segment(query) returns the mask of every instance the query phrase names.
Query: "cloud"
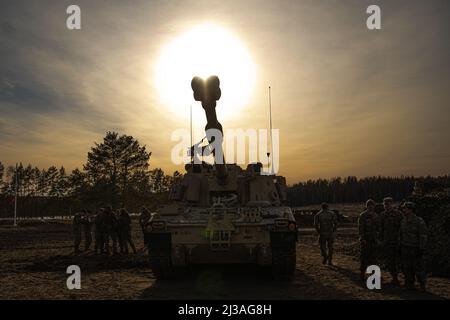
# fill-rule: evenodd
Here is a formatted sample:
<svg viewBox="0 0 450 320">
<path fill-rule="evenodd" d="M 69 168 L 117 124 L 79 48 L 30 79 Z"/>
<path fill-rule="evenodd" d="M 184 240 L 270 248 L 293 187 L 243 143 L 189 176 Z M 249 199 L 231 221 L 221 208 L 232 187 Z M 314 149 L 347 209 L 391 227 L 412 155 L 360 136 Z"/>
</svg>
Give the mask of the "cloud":
<svg viewBox="0 0 450 320">
<path fill-rule="evenodd" d="M 273 116 L 274 125 L 281 133 L 281 171 L 290 180 L 341 175 L 398 174 L 436 174 L 449 172 L 450 130 L 446 124 L 450 99 L 448 87 L 450 80 L 450 44 L 447 38 L 450 11 L 448 1 L 298 1 L 272 2 L 268 1 L 187 1 L 182 3 L 165 1 L 77 1 L 82 13 L 82 30 L 68 31 L 65 25 L 65 9 L 71 1 L 4 1 L 0 3 L 0 157 L 3 162 L 31 162 L 37 165 L 64 164 L 70 168 L 81 166 L 93 141 L 100 141 L 106 131 L 114 130 L 135 136 L 152 151 L 151 166 L 160 166 L 169 171 L 183 169 L 170 164 L 171 130 L 187 126 L 188 120 L 168 113 L 153 85 L 153 68 L 162 47 L 187 28 L 205 21 L 217 22 L 235 32 L 245 44 L 257 66 L 258 80 L 252 100 L 242 113 L 231 120 L 223 122 L 224 128 L 267 128 L 267 86 L 272 85 L 274 111 Z M 365 8 L 374 2 L 382 7 L 382 30 L 374 32 L 365 28 Z M 203 131 L 203 125 L 198 125 L 197 132 Z"/>
</svg>

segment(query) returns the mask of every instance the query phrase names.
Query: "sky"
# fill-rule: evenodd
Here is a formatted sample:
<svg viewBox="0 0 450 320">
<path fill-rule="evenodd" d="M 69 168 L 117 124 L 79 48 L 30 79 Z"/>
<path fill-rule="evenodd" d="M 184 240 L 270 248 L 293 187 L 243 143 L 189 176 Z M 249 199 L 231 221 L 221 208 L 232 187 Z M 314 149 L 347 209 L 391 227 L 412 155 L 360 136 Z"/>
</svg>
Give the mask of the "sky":
<svg viewBox="0 0 450 320">
<path fill-rule="evenodd" d="M 224 128 L 268 128 L 268 86 L 271 86 L 273 127 L 280 130 L 279 174 L 284 175 L 291 184 L 301 180 L 353 175 L 360 177 L 375 175 L 437 175 L 450 173 L 450 2 L 445 0 L 397 1 L 356 0 L 254 1 L 45 1 L 1 0 L 0 5 L 0 161 L 5 164 L 28 163 L 41 167 L 64 166 L 68 169 L 81 168 L 94 142 L 100 142 L 108 130 L 134 136 L 151 151 L 150 168 L 160 167 L 169 173 L 175 170 L 183 171 L 183 166 L 171 162 L 171 134 L 175 128 L 189 128 L 189 104 L 201 111 L 201 106 L 186 100 L 186 109 L 174 113 L 162 98 L 155 80 L 155 69 L 165 47 L 187 31 L 207 22 L 218 25 L 239 40 L 254 65 L 255 78 L 244 106 L 222 118 L 221 100 L 217 107 L 218 116 Z M 381 30 L 368 30 L 366 7 L 375 3 L 381 7 Z M 81 30 L 68 30 L 66 9 L 72 3 L 81 7 Z M 205 119 L 196 117 L 194 128 L 196 135 L 202 134 Z"/>
</svg>

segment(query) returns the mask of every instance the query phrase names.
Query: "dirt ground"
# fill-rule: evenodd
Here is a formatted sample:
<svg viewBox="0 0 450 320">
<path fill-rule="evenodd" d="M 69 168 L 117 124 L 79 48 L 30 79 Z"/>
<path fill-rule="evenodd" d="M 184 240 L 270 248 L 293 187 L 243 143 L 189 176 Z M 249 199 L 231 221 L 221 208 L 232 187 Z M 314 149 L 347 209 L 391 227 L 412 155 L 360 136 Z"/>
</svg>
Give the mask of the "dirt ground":
<svg viewBox="0 0 450 320">
<path fill-rule="evenodd" d="M 29 224 L 14 228 L 10 226 L 0 226 L 0 299 L 7 299 L 450 299 L 450 279 L 430 277 L 428 293 L 411 292 L 388 285 L 390 277 L 383 273 L 382 290 L 372 291 L 362 287 L 359 281 L 357 258 L 344 254 L 344 247 L 356 241 L 356 226 L 344 226 L 338 233 L 336 245 L 335 266 L 322 266 L 316 235 L 313 229 L 309 228 L 300 229 L 297 253 L 297 271 L 293 281 L 276 281 L 271 279 L 269 270 L 250 266 L 213 266 L 191 267 L 176 271 L 173 279 L 161 281 L 154 278 L 148 267 L 142 236 L 136 222 L 133 222 L 133 237 L 139 250 L 137 254 L 110 256 L 94 256 L 92 250 L 77 256 L 73 255 L 71 224 L 58 222 Z M 81 269 L 81 290 L 68 290 L 66 286 L 66 268 L 73 264 L 79 265 Z"/>
</svg>

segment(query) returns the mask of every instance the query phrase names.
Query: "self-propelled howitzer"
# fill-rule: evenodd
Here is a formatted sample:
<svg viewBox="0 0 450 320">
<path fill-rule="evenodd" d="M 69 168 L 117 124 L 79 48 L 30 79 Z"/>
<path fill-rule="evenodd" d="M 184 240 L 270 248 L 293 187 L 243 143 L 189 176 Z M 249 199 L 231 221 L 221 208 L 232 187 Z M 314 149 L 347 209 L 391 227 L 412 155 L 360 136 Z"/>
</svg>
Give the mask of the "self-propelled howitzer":
<svg viewBox="0 0 450 320">
<path fill-rule="evenodd" d="M 221 95 L 219 77 L 213 76 L 205 80 L 195 77 L 191 84 L 195 99 L 201 102 L 207 118 L 206 130 L 209 144 L 216 143 L 212 152 L 215 158 L 214 165 L 202 162 L 193 161 L 185 166 L 186 173 L 175 182 L 170 190 L 169 196 L 170 204 L 162 206 L 152 217 L 145 228 L 145 240 L 148 245 L 150 264 L 155 276 L 160 278 L 167 276 L 172 267 L 199 264 L 251 263 L 263 266 L 271 266 L 274 275 L 289 276 L 295 272 L 296 259 L 297 226 L 290 207 L 286 206 L 286 180 L 281 176 L 262 174 L 262 163 L 249 164 L 245 170 L 235 164 L 226 164 L 223 156 L 221 136 L 217 132 L 223 133 L 221 124 L 217 120 L 215 109 L 217 101 Z M 208 135 L 209 129 L 215 129 L 216 135 Z"/>
</svg>

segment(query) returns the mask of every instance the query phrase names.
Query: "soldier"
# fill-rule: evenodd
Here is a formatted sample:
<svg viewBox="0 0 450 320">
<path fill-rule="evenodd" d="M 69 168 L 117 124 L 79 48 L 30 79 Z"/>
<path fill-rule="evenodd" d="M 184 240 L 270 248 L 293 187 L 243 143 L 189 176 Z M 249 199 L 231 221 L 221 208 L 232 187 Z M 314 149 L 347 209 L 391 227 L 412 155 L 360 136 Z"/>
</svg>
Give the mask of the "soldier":
<svg viewBox="0 0 450 320">
<path fill-rule="evenodd" d="M 410 290 L 415 290 L 415 277 L 417 277 L 422 291 L 426 291 L 426 273 L 424 257 L 424 252 L 427 240 L 427 228 L 424 220 L 415 214 L 415 204 L 411 202 L 405 202 L 403 206 L 404 217 L 401 222 L 400 231 L 401 257 L 402 267 L 405 279 L 405 287 Z"/>
<path fill-rule="evenodd" d="M 113 210 L 111 206 L 107 206 L 104 212 L 104 222 L 106 234 L 105 235 L 104 241 L 105 245 L 106 253 L 109 254 L 109 240 L 111 237 L 112 243 L 112 249 L 113 255 L 117 254 L 117 220 Z"/>
<path fill-rule="evenodd" d="M 96 215 L 94 219 L 95 235 L 95 254 L 99 253 L 104 254 L 105 252 L 104 237 L 106 232 L 104 224 L 104 208 L 100 208 Z"/>
<path fill-rule="evenodd" d="M 392 283 L 395 287 L 399 285 L 398 274 L 399 250 L 399 234 L 402 217 L 402 213 L 393 208 L 393 200 L 390 196 L 383 199 L 384 210 L 380 217 L 380 238 L 382 245 L 383 255 L 385 259 L 386 266 L 392 277 Z"/>
<path fill-rule="evenodd" d="M 92 232 L 91 227 L 92 223 L 91 218 L 91 214 L 92 214 L 90 210 L 83 210 L 84 215 L 83 213 L 82 222 L 84 231 L 85 239 L 85 251 L 89 250 L 90 246 L 92 242 Z"/>
<path fill-rule="evenodd" d="M 120 252 L 128 254 L 128 243 L 132 249 L 134 253 L 136 253 L 136 249 L 131 237 L 131 220 L 130 216 L 128 212 L 125 208 L 122 208 L 119 213 L 117 224 L 118 226 L 120 243 Z"/>
<path fill-rule="evenodd" d="M 321 207 L 322 209 L 315 215 L 314 220 L 314 225 L 316 229 L 319 234 L 319 241 L 321 253 L 323 259 L 322 263 L 326 264 L 328 260 L 328 265 L 333 265 L 332 261 L 333 249 L 334 238 L 337 227 L 337 218 L 335 213 L 329 210 L 329 207 L 327 203 L 322 203 Z"/>
<path fill-rule="evenodd" d="M 360 243 L 360 277 L 363 282 L 365 278 L 365 273 L 368 266 L 377 264 L 376 249 L 377 251 L 379 232 L 379 224 L 378 217 L 375 211 L 375 202 L 369 198 L 366 203 L 366 209 L 359 216 L 358 220 L 358 224 Z"/>
<path fill-rule="evenodd" d="M 73 218 L 73 225 L 74 245 L 74 253 L 76 254 L 80 253 L 79 246 L 80 248 L 82 232 L 81 226 L 82 224 L 82 214 L 79 212 L 75 214 Z"/>
<path fill-rule="evenodd" d="M 143 207 L 142 206 L 141 212 L 139 216 L 139 223 L 141 227 L 143 234 L 145 230 L 145 226 L 150 219 L 151 218 L 151 214 L 149 210 L 147 208 Z"/>
<path fill-rule="evenodd" d="M 123 227 L 119 224 L 122 222 L 119 221 L 120 217 L 121 209 L 117 209 L 114 213 L 116 220 L 115 228 L 114 229 L 116 234 L 118 246 L 120 251 L 118 252 L 123 253 L 122 250 L 123 245 L 122 234 L 121 229 Z"/>
<path fill-rule="evenodd" d="M 145 227 L 151 217 L 151 213 L 150 212 L 147 208 L 143 206 L 141 210 L 141 212 L 139 216 L 139 223 L 141 227 L 144 237 L 144 250 L 147 244 L 145 238 Z"/>
</svg>

